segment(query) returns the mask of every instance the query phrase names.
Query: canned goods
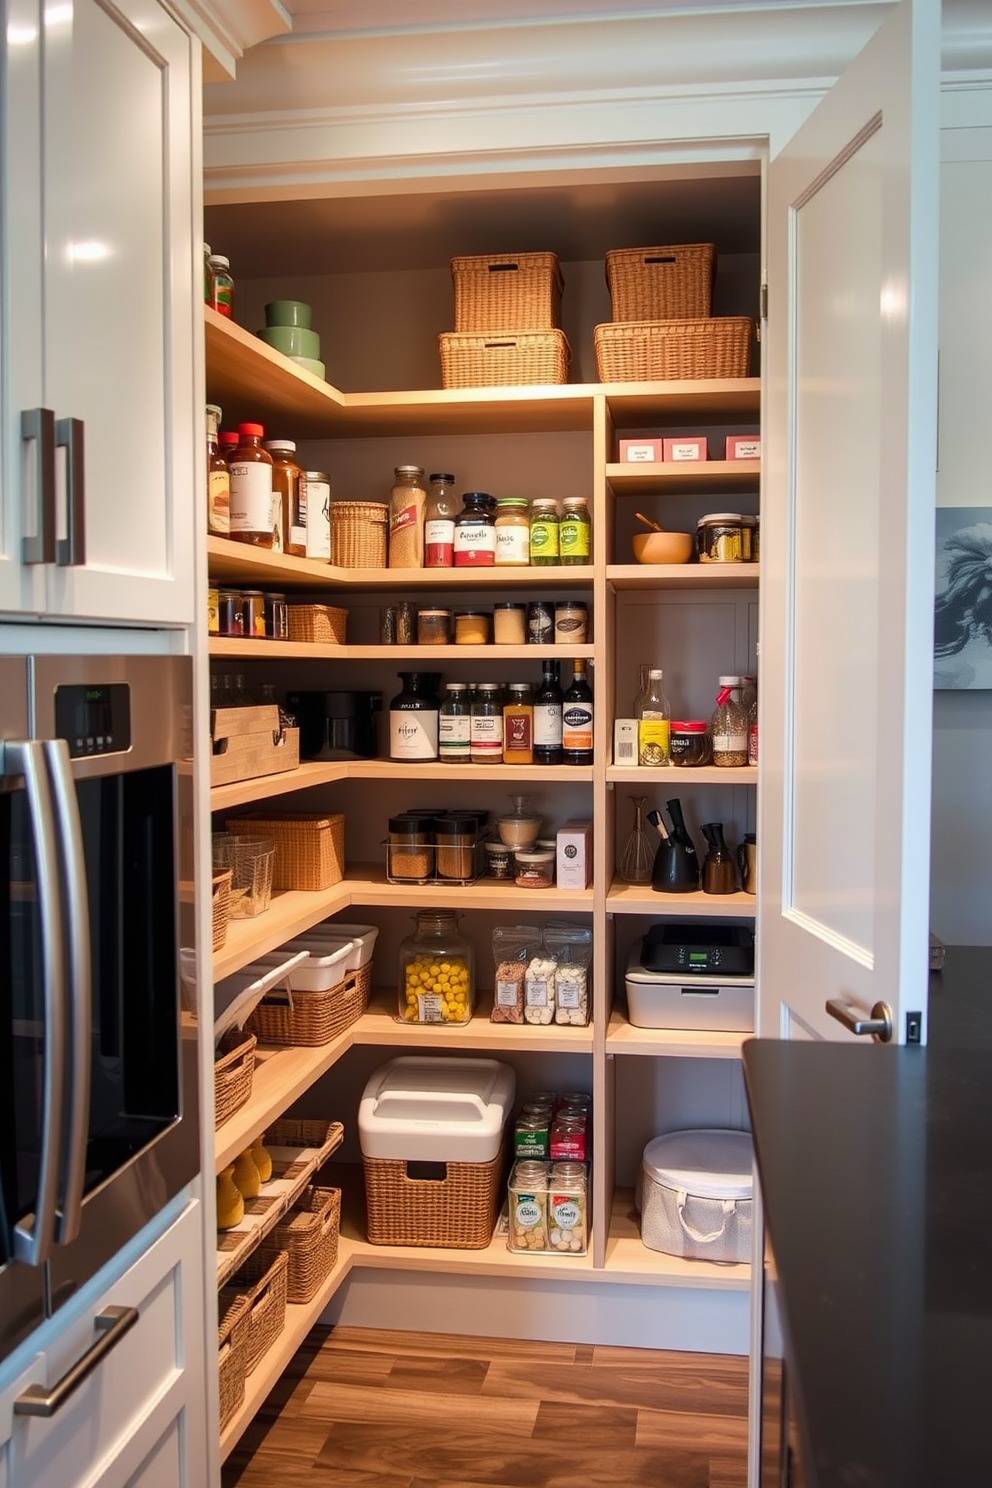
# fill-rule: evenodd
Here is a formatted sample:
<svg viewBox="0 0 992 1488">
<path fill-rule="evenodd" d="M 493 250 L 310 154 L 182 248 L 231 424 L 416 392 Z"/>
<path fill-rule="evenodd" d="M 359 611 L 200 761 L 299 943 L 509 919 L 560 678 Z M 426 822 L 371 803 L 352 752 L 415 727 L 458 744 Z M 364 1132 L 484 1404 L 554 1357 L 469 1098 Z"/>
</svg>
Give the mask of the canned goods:
<svg viewBox="0 0 992 1488">
<path fill-rule="evenodd" d="M 541 645 L 553 644 L 555 627 L 554 608 L 550 602 L 542 601 L 533 601 L 528 604 L 527 621 L 527 643 Z"/>
<path fill-rule="evenodd" d="M 288 640 L 288 611 L 285 593 L 269 593 L 263 595 L 265 619 L 265 633 L 267 638 L 278 640 Z"/>
<path fill-rule="evenodd" d="M 242 592 L 243 633 L 246 637 L 259 638 L 266 638 L 266 622 L 264 597 L 262 591 L 247 590 Z"/>
<path fill-rule="evenodd" d="M 703 563 L 743 562 L 743 543 L 742 520 L 740 513 L 716 513 L 703 516 L 697 523 L 697 549 L 699 561 Z"/>
<path fill-rule="evenodd" d="M 241 592 L 236 590 L 218 590 L 218 633 L 227 636 L 243 636 L 245 632 Z"/>
</svg>

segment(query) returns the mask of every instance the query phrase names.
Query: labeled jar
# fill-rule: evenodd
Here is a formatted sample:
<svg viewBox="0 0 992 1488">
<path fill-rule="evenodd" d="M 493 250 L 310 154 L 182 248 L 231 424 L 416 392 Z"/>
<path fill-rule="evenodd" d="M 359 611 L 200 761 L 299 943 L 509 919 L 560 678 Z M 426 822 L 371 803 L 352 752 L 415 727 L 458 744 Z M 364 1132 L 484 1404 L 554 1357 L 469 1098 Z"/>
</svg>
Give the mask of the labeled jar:
<svg viewBox="0 0 992 1488">
<path fill-rule="evenodd" d="M 471 762 L 475 764 L 502 763 L 503 755 L 503 713 L 499 683 L 484 682 L 478 685 L 471 707 L 470 726 L 470 748 Z"/>
<path fill-rule="evenodd" d="M 265 633 L 267 638 L 277 640 L 288 640 L 289 636 L 288 625 L 288 608 L 285 594 L 270 592 L 263 595 L 265 618 Z"/>
<path fill-rule="evenodd" d="M 588 637 L 588 606 L 586 602 L 575 600 L 559 601 L 555 606 L 554 643 L 561 645 L 585 644 Z"/>
<path fill-rule="evenodd" d="M 331 493 L 330 476 L 324 472 L 308 470 L 301 473 L 300 484 L 300 503 L 306 526 L 306 556 L 311 559 L 329 562 L 331 553 L 330 530 L 330 511 Z"/>
<path fill-rule="evenodd" d="M 432 878 L 434 869 L 433 823 L 430 819 L 403 814 L 389 819 L 388 826 L 389 834 L 386 844 L 386 874 L 388 882 L 403 883 L 426 883 Z"/>
<path fill-rule="evenodd" d="M 508 1187 L 509 1228 L 508 1233 L 508 1249 L 512 1252 L 544 1252 L 548 1247 L 547 1204 L 548 1200 L 548 1167 L 544 1162 L 524 1159 L 515 1163 Z"/>
<path fill-rule="evenodd" d="M 225 255 L 211 254 L 208 261 L 210 272 L 210 305 L 216 312 L 228 318 L 233 317 L 233 295 L 234 281 L 230 271 L 230 261 Z"/>
<path fill-rule="evenodd" d="M 488 841 L 484 844 L 486 855 L 486 866 L 487 876 L 494 879 L 504 881 L 511 881 L 514 877 L 514 856 L 513 849 L 499 841 Z"/>
<path fill-rule="evenodd" d="M 698 520 L 696 542 L 698 558 L 701 563 L 737 563 L 743 561 L 743 546 L 742 519 L 740 513 L 716 513 L 707 515 Z"/>
<path fill-rule="evenodd" d="M 229 460 L 230 492 L 230 538 L 234 541 L 269 549 L 274 547 L 274 509 L 271 455 L 261 446 L 265 428 L 260 424 L 242 423 L 238 430 L 239 441 Z"/>
<path fill-rule="evenodd" d="M 586 565 L 590 563 L 591 547 L 591 521 L 586 497 L 568 497 L 563 500 L 559 534 L 560 554 L 559 562 L 563 565 Z"/>
<path fill-rule="evenodd" d="M 218 433 L 223 410 L 217 405 L 206 405 L 208 495 L 208 532 L 213 535 L 230 536 L 230 474 L 227 462 L 219 450 Z"/>
<path fill-rule="evenodd" d="M 422 910 L 416 914 L 417 929 L 415 934 L 403 940 L 399 949 L 398 1020 L 408 1023 L 463 1024 L 471 1018 L 474 1002 L 473 956 L 471 945 L 457 933 L 458 914 L 447 910 Z"/>
<path fill-rule="evenodd" d="M 447 683 L 444 698 L 440 706 L 438 746 L 440 761 L 451 764 L 466 764 L 471 762 L 470 732 L 471 710 L 467 683 Z"/>
<path fill-rule="evenodd" d="M 435 819 L 435 866 L 437 878 L 463 884 L 472 882 L 476 876 L 476 844 L 478 836 L 478 825 L 476 816 L 465 813 L 453 813 Z"/>
<path fill-rule="evenodd" d="M 419 609 L 417 617 L 417 642 L 421 645 L 447 645 L 451 638 L 451 611 L 446 609 Z"/>
<path fill-rule="evenodd" d="M 225 636 L 244 636 L 244 625 L 241 591 L 229 589 L 219 589 L 217 598 L 218 618 L 218 633 Z"/>
<path fill-rule="evenodd" d="M 526 643 L 527 635 L 527 606 L 523 603 L 504 602 L 496 604 L 493 611 L 494 631 L 494 640 L 497 645 L 522 645 Z"/>
<path fill-rule="evenodd" d="M 553 887 L 555 854 L 553 850 L 535 848 L 518 850 L 515 855 L 515 884 L 519 887 L 533 889 L 544 889 Z"/>
<path fill-rule="evenodd" d="M 742 557 L 745 562 L 759 562 L 759 520 L 757 516 L 751 515 L 742 515 L 741 519 L 742 533 Z"/>
<path fill-rule="evenodd" d="M 265 612 L 264 597 L 262 591 L 250 590 L 245 590 L 241 593 L 243 621 L 243 634 L 247 637 L 264 639 L 266 635 Z"/>
<path fill-rule="evenodd" d="M 548 645 L 553 644 L 555 625 L 554 605 L 547 601 L 533 601 L 528 604 L 527 623 L 527 644 Z"/>
<path fill-rule="evenodd" d="M 700 767 L 709 764 L 713 755 L 706 722 L 702 721 L 672 721 L 670 725 L 670 765 L 678 767 Z"/>
<path fill-rule="evenodd" d="M 403 465 L 394 469 L 394 483 L 390 492 L 388 563 L 389 568 L 419 568 L 424 566 L 424 527 L 428 494 L 424 482 L 424 471 L 421 466 Z"/>
<path fill-rule="evenodd" d="M 534 710 L 530 685 L 526 683 L 510 683 L 508 690 L 508 699 L 503 708 L 503 763 L 527 765 L 534 763 Z"/>
<path fill-rule="evenodd" d="M 219 617 L 219 591 L 211 586 L 208 590 L 207 599 L 207 612 L 208 634 L 220 634 Z"/>
<path fill-rule="evenodd" d="M 559 1161 L 553 1163 L 548 1182 L 547 1218 L 549 1248 L 562 1254 L 585 1254 L 588 1242 L 588 1227 L 587 1176 L 585 1163 L 580 1161 Z"/>
<path fill-rule="evenodd" d="M 397 673 L 403 685 L 401 692 L 391 701 L 389 712 L 389 756 L 391 760 L 401 762 L 431 761 L 438 758 L 438 724 L 439 702 L 425 674 L 415 672 Z"/>
<path fill-rule="evenodd" d="M 549 498 L 537 498 L 531 503 L 530 520 L 530 564 L 537 566 L 557 565 L 560 560 L 560 521 L 557 501 Z"/>
<path fill-rule="evenodd" d="M 712 744 L 712 761 L 715 766 L 726 767 L 744 766 L 748 764 L 748 718 L 746 709 L 743 705 L 741 692 L 742 680 L 739 676 L 728 675 L 719 677 L 719 689 L 710 725 Z"/>
<path fill-rule="evenodd" d="M 495 565 L 516 566 L 528 566 L 530 561 L 530 527 L 528 513 L 528 503 L 526 499 L 513 497 L 502 497 L 497 500 L 495 524 L 496 540 Z"/>
<path fill-rule="evenodd" d="M 468 492 L 462 496 L 463 506 L 454 523 L 453 545 L 454 567 L 486 567 L 495 565 L 496 532 L 493 514 L 494 499 L 485 492 Z"/>
<path fill-rule="evenodd" d="M 585 1113 L 569 1109 L 560 1109 L 556 1114 L 552 1125 L 550 1137 L 551 1160 L 562 1160 L 583 1163 L 587 1160 L 587 1121 Z"/>
<path fill-rule="evenodd" d="M 550 1105 L 539 1107 L 535 1101 L 521 1110 L 516 1119 L 514 1127 L 514 1152 L 517 1159 L 532 1159 L 543 1163 L 548 1160 L 550 1152 L 550 1129 L 553 1109 Z"/>
<path fill-rule="evenodd" d="M 454 565 L 453 549 L 454 519 L 460 507 L 460 502 L 454 491 L 454 476 L 449 473 L 432 473 L 429 477 L 428 495 L 425 511 L 424 544 L 424 566 L 428 568 L 446 568 Z"/>
<path fill-rule="evenodd" d="M 489 643 L 489 617 L 486 612 L 468 610 L 455 612 L 455 645 L 484 645 Z"/>
<path fill-rule="evenodd" d="M 417 619 L 417 607 L 410 601 L 402 601 L 396 608 L 395 627 L 396 643 L 400 645 L 410 645 L 415 644 Z"/>
<path fill-rule="evenodd" d="M 264 443 L 273 460 L 273 483 L 274 501 L 280 516 L 283 551 L 292 556 L 307 557 L 306 506 L 306 494 L 301 492 L 301 478 L 303 473 L 295 458 L 296 444 L 290 440 L 269 440 Z"/>
</svg>

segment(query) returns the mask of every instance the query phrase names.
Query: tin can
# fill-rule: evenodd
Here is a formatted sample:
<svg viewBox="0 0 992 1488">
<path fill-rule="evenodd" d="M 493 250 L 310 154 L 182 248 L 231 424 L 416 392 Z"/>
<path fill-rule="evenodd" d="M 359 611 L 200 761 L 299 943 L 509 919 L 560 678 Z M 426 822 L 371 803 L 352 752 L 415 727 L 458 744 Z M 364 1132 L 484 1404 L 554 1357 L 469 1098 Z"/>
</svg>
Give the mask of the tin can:
<svg viewBox="0 0 992 1488">
<path fill-rule="evenodd" d="M 550 645 L 554 643 L 555 625 L 554 606 L 548 601 L 533 601 L 528 604 L 527 621 L 527 643 L 539 645 Z"/>
<path fill-rule="evenodd" d="M 697 524 L 697 550 L 700 563 L 723 563 L 743 561 L 743 540 L 741 513 L 716 513 L 703 516 Z"/>
</svg>

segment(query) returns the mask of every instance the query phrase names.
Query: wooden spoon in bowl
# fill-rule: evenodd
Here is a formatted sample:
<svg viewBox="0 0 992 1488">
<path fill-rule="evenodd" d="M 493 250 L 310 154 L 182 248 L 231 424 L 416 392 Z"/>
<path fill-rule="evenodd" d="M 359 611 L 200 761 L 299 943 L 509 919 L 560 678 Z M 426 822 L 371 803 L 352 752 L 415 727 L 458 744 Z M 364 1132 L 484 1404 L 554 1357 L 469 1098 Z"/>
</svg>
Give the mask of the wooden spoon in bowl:
<svg viewBox="0 0 992 1488">
<path fill-rule="evenodd" d="M 651 530 L 658 532 L 665 531 L 661 526 L 651 519 L 636 511 L 635 515 L 638 520 Z"/>
</svg>

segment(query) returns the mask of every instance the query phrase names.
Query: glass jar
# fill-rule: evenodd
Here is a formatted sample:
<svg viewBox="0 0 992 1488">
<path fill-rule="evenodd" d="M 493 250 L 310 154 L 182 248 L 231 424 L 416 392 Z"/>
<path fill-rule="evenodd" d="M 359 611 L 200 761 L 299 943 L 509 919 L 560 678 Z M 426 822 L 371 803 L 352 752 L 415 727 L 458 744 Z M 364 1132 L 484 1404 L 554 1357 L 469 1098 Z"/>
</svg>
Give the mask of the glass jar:
<svg viewBox="0 0 992 1488">
<path fill-rule="evenodd" d="M 548 1161 L 550 1150 L 550 1130 L 552 1115 L 552 1105 L 540 1106 L 535 1101 L 522 1109 L 516 1119 L 514 1127 L 514 1152 L 517 1159 L 531 1159 L 543 1162 Z"/>
<path fill-rule="evenodd" d="M 244 622 L 241 590 L 221 589 L 218 592 L 218 633 L 227 636 L 244 636 Z"/>
<path fill-rule="evenodd" d="M 395 640 L 398 645 L 410 645 L 415 644 L 417 620 L 417 607 L 412 601 L 402 601 L 396 606 L 395 625 Z"/>
<path fill-rule="evenodd" d="M 734 767 L 748 765 L 748 716 L 741 699 L 741 677 L 728 675 L 719 677 L 719 689 L 710 726 L 712 745 L 713 765 L 723 767 Z"/>
<path fill-rule="evenodd" d="M 508 1187 L 509 1213 L 508 1248 L 512 1252 L 542 1252 L 548 1249 L 548 1224 L 547 1213 L 548 1191 L 548 1165 L 544 1162 L 527 1159 L 516 1161 Z"/>
<path fill-rule="evenodd" d="M 587 1177 L 584 1162 L 560 1161 L 553 1163 L 548 1180 L 548 1239 L 550 1248 L 562 1254 L 585 1254 L 588 1245 L 587 1200 Z"/>
<path fill-rule="evenodd" d="M 530 561 L 530 529 L 527 500 L 522 498 L 504 497 L 498 499 L 495 523 L 496 540 L 495 565 L 516 566 L 527 566 Z"/>
<path fill-rule="evenodd" d="M 532 798 L 530 794 L 509 794 L 512 810 L 496 818 L 496 828 L 501 841 L 514 850 L 528 848 L 534 844 L 538 835 L 542 820 L 541 816 L 533 812 L 530 805 Z"/>
<path fill-rule="evenodd" d="M 455 645 L 484 645 L 489 643 L 489 615 L 483 611 L 466 610 L 455 612 Z"/>
<path fill-rule="evenodd" d="M 262 447 L 263 425 L 243 422 L 238 429 L 239 441 L 229 460 L 230 494 L 230 539 L 270 550 L 274 545 L 274 509 L 271 455 Z"/>
<path fill-rule="evenodd" d="M 670 765 L 677 767 L 701 767 L 710 763 L 712 756 L 712 750 L 706 723 L 702 721 L 672 721 L 670 725 Z"/>
<path fill-rule="evenodd" d="M 586 1113 L 571 1107 L 560 1107 L 555 1115 L 550 1134 L 551 1156 L 553 1161 L 572 1161 L 583 1164 L 588 1158 L 587 1146 L 588 1126 Z"/>
<path fill-rule="evenodd" d="M 591 521 L 586 497 L 566 497 L 563 502 L 563 509 L 560 525 L 560 564 L 565 565 L 589 565 L 591 553 Z"/>
<path fill-rule="evenodd" d="M 638 726 L 638 765 L 646 767 L 663 767 L 669 765 L 670 751 L 670 725 L 671 711 L 668 699 L 663 688 L 663 669 L 651 667 L 648 672 L 644 688 L 635 705 L 635 716 Z"/>
<path fill-rule="evenodd" d="M 534 763 L 534 709 L 530 685 L 526 683 L 510 683 L 508 689 L 508 699 L 503 708 L 503 763 L 508 764 L 526 765 Z"/>
<path fill-rule="evenodd" d="M 266 635 L 265 612 L 264 597 L 262 591 L 250 590 L 242 590 L 243 633 L 246 637 L 264 639 Z"/>
<path fill-rule="evenodd" d="M 275 504 L 280 515 L 283 551 L 292 556 L 304 558 L 307 554 L 306 494 L 301 497 L 301 470 L 295 458 L 296 444 L 290 440 L 268 440 L 264 445 L 273 458 L 273 487 Z"/>
<path fill-rule="evenodd" d="M 233 316 L 233 295 L 234 281 L 230 271 L 230 260 L 225 256 L 212 253 L 208 259 L 211 279 L 210 304 L 216 312 L 228 318 Z"/>
<path fill-rule="evenodd" d="M 330 509 L 331 487 L 329 475 L 324 472 L 307 470 L 300 473 L 300 503 L 305 522 L 306 534 L 306 557 L 320 561 L 329 562 L 331 554 L 330 529 Z"/>
<path fill-rule="evenodd" d="M 427 883 L 433 877 L 434 868 L 433 822 L 430 818 L 416 817 L 405 814 L 389 818 L 388 827 L 389 834 L 386 844 L 386 876 L 390 883 Z"/>
<path fill-rule="evenodd" d="M 397 673 L 403 685 L 401 692 L 391 700 L 389 714 L 389 758 L 394 761 L 405 762 L 432 761 L 438 758 L 438 725 L 439 703 L 426 674 L 414 672 Z"/>
<path fill-rule="evenodd" d="M 219 619 L 219 591 L 213 587 L 209 587 L 207 598 L 207 612 L 208 634 L 213 635 L 219 634 L 220 630 Z"/>
<path fill-rule="evenodd" d="M 742 541 L 742 559 L 746 562 L 752 562 L 757 561 L 757 530 L 758 518 L 753 515 L 742 514 L 741 519 Z"/>
<path fill-rule="evenodd" d="M 522 645 L 526 643 L 526 624 L 527 606 L 523 603 L 504 602 L 494 605 L 493 617 L 494 623 L 494 642 L 499 645 Z"/>
<path fill-rule="evenodd" d="M 476 844 L 478 836 L 478 822 L 475 816 L 465 813 L 452 813 L 435 819 L 435 866 L 437 878 L 448 882 L 471 883 L 476 877 Z"/>
<path fill-rule="evenodd" d="M 503 753 L 503 712 L 499 683 L 485 682 L 479 684 L 471 705 L 470 726 L 470 761 L 475 764 L 502 763 Z"/>
<path fill-rule="evenodd" d="M 515 870 L 513 850 L 501 841 L 487 841 L 485 845 L 487 872 L 488 877 L 503 881 L 511 881 L 515 875 Z"/>
<path fill-rule="evenodd" d="M 402 941 L 399 950 L 398 1017 L 401 1022 L 464 1024 L 471 1018 L 474 1002 L 473 952 L 471 946 L 457 931 L 458 913 L 448 910 L 421 910 L 416 915 L 417 932 Z"/>
<path fill-rule="evenodd" d="M 454 519 L 459 509 L 459 502 L 454 490 L 454 475 L 447 473 L 431 473 L 429 483 L 425 514 L 424 545 L 424 566 L 428 568 L 445 568 L 453 566 L 453 549 Z"/>
<path fill-rule="evenodd" d="M 518 887 L 532 889 L 544 889 L 553 887 L 555 852 L 551 850 L 539 849 L 535 847 L 531 849 L 521 849 L 515 853 L 515 883 Z"/>
<path fill-rule="evenodd" d="M 454 764 L 466 764 L 471 762 L 470 734 L 471 710 L 466 683 L 447 683 L 445 695 L 439 711 L 439 735 L 438 739 L 439 759 L 443 762 Z"/>
<path fill-rule="evenodd" d="M 560 645 L 585 644 L 588 637 L 588 606 L 586 602 L 575 600 L 565 600 L 555 604 L 555 620 L 554 643 Z"/>
<path fill-rule="evenodd" d="M 424 567 L 424 527 L 428 492 L 424 484 L 424 471 L 421 466 L 403 465 L 394 469 L 394 483 L 390 492 L 389 518 L 388 567 L 409 569 Z"/>
<path fill-rule="evenodd" d="M 560 545 L 560 529 L 558 505 L 555 500 L 547 498 L 536 498 L 531 505 L 530 524 L 530 564 L 538 566 L 558 565 L 559 561 Z"/>
<path fill-rule="evenodd" d="M 219 451 L 218 434 L 222 411 L 218 405 L 206 405 L 208 496 L 208 533 L 227 537 L 230 532 L 230 474 L 227 463 Z"/>
<path fill-rule="evenodd" d="M 447 645 L 451 638 L 451 611 L 446 609 L 432 609 L 419 609 L 417 617 L 417 642 L 421 645 Z"/>
<path fill-rule="evenodd" d="M 697 523 L 697 555 L 700 563 L 737 563 L 743 560 L 742 518 L 740 513 L 714 513 L 703 516 Z"/>
<path fill-rule="evenodd" d="M 555 625 L 554 606 L 549 601 L 531 601 L 528 605 L 527 628 L 527 644 L 550 645 L 554 642 L 554 631 Z"/>
<path fill-rule="evenodd" d="M 263 595 L 265 614 L 265 633 L 267 638 L 277 640 L 288 640 L 288 608 L 285 594 L 268 592 Z"/>
<path fill-rule="evenodd" d="M 463 495 L 463 507 L 454 521 L 453 554 L 455 567 L 472 567 L 491 566 L 495 565 L 496 533 L 493 515 L 493 498 L 485 492 L 468 492 Z"/>
</svg>

